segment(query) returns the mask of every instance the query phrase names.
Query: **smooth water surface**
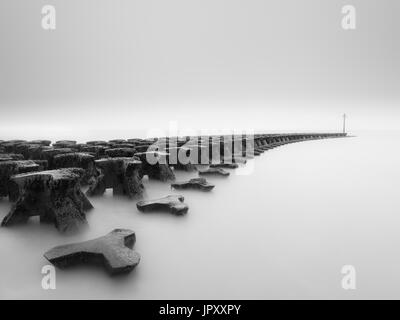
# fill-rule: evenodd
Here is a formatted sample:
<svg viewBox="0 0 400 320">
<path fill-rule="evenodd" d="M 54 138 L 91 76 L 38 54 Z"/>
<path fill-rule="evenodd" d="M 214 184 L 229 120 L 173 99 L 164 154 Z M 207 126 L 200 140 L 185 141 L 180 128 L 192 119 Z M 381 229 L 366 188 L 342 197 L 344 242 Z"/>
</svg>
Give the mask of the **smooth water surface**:
<svg viewBox="0 0 400 320">
<path fill-rule="evenodd" d="M 134 200 L 113 196 L 109 190 L 104 197 L 90 199 L 96 208 L 87 214 L 90 229 L 79 235 L 63 237 L 52 225 L 41 225 L 35 217 L 26 225 L 0 229 L 0 298 L 81 299 L 113 298 L 132 299 L 242 299 L 295 298 L 400 298 L 400 154 L 398 146 L 400 134 L 365 134 L 353 138 L 310 141 L 287 145 L 264 153 L 247 164 L 246 169 L 254 167 L 252 173 L 237 176 L 232 169 L 229 177 L 208 177 L 216 186 L 212 192 L 171 190 L 168 183 L 145 181 L 146 198 L 160 197 L 172 193 L 183 194 L 190 208 L 186 216 L 174 216 L 167 213 L 141 213 L 137 211 Z M 84 266 L 57 271 L 56 290 L 43 290 L 41 268 L 48 263 L 42 256 L 45 251 L 57 245 L 94 238 L 108 233 L 115 228 L 130 228 L 136 232 L 137 240 L 135 248 L 142 256 L 140 264 L 131 274 L 110 278 L 102 268 Z M 353 265 L 356 269 L 357 289 L 346 291 L 341 288 L 342 265 Z M 7 199 L 0 201 L 0 219 L 6 215 L 10 207 Z M 196 176 L 196 173 L 177 172 L 178 180 Z"/>
</svg>

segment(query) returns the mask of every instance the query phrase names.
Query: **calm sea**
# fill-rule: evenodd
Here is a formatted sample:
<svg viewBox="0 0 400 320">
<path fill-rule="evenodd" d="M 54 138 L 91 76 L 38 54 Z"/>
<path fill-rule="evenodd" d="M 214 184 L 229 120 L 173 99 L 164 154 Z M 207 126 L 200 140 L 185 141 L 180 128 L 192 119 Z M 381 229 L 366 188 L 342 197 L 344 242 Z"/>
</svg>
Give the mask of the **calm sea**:
<svg viewBox="0 0 400 320">
<path fill-rule="evenodd" d="M 160 197 L 169 194 L 183 194 L 190 208 L 186 216 L 181 217 L 163 213 L 144 214 L 137 211 L 135 201 L 113 196 L 109 191 L 104 197 L 90 199 L 96 208 L 87 214 L 90 228 L 81 234 L 73 236 L 63 236 L 52 226 L 40 225 L 37 218 L 24 225 L 0 229 L 0 298 L 71 299 L 104 299 L 232 299 L 305 298 L 400 298 L 400 153 L 399 149 L 400 133 L 360 133 L 354 138 L 302 142 L 273 149 L 252 160 L 237 175 L 233 169 L 229 178 L 208 177 L 216 186 L 212 192 L 171 190 L 168 183 L 145 181 L 146 198 Z M 137 240 L 135 248 L 143 257 L 139 265 L 131 274 L 110 278 L 102 268 L 82 266 L 56 272 L 56 290 L 43 290 L 41 268 L 48 263 L 43 257 L 43 253 L 54 246 L 101 236 L 115 228 L 130 228 L 136 232 Z M 356 290 L 343 290 L 341 268 L 345 265 L 353 265 L 356 271 Z M 10 208 L 8 201 L 4 198 L 0 203 L 0 219 L 4 217 Z M 178 181 L 194 177 L 196 173 L 177 172 Z"/>
</svg>

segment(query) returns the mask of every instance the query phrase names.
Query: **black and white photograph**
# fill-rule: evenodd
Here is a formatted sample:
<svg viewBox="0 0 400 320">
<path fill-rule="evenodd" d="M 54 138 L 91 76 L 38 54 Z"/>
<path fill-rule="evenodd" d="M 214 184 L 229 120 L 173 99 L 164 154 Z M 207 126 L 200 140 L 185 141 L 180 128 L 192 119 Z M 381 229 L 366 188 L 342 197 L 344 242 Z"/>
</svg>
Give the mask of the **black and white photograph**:
<svg viewBox="0 0 400 320">
<path fill-rule="evenodd" d="M 92 0 L 0 0 L 0 300 L 106 300 L 159 301 L 149 312 L 165 319 L 192 318 L 213 319 L 219 315 L 240 318 L 246 310 L 246 301 L 288 300 L 400 300 L 400 1 L 392 0 Z M 200 307 L 187 303 L 194 300 Z"/>
</svg>

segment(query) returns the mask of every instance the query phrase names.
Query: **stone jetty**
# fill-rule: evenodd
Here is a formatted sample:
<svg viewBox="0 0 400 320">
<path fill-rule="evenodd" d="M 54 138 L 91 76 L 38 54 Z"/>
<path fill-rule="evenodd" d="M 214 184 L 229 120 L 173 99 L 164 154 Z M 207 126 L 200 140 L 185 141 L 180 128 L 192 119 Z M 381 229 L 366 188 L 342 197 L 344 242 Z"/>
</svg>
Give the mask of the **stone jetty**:
<svg viewBox="0 0 400 320">
<path fill-rule="evenodd" d="M 209 169 L 200 169 L 199 175 L 229 175 L 224 169 L 232 169 L 237 168 L 239 164 L 245 164 L 247 159 L 252 158 L 274 148 L 292 143 L 320 139 L 346 137 L 341 133 L 296 133 L 292 134 L 256 134 L 251 136 L 239 135 L 167 137 L 144 139 L 137 138 L 90 141 L 84 144 L 79 144 L 73 140 L 59 140 L 52 144 L 50 140 L 0 140 L 0 171 L 0 197 L 6 197 L 8 192 L 7 186 L 12 175 L 34 171 L 49 170 L 64 168 L 83 168 L 85 172 L 81 182 L 91 184 L 89 195 L 103 194 L 105 189 L 113 188 L 115 193 L 121 193 L 129 196 L 140 195 L 144 189 L 140 181 L 145 174 L 151 179 L 163 181 L 175 180 L 174 170 L 195 171 L 198 164 L 209 165 Z M 133 159 L 142 163 L 138 171 L 139 164 L 130 164 L 122 171 L 122 163 L 126 163 Z M 111 171 L 112 163 L 117 167 Z M 129 158 L 130 160 L 119 160 L 123 158 Z M 117 159 L 116 162 L 107 159 Z M 158 145 L 155 152 L 154 145 Z"/>
<path fill-rule="evenodd" d="M 6 227 L 25 222 L 32 216 L 39 216 L 40 222 L 53 224 L 61 232 L 72 232 L 80 230 L 87 225 L 86 212 L 93 206 L 81 189 L 81 183 L 88 185 L 87 196 L 102 196 L 107 189 L 112 189 L 114 194 L 127 196 L 131 198 L 141 198 L 144 193 L 143 177 L 171 183 L 173 189 L 189 189 L 209 191 L 215 187 L 203 177 L 175 182 L 175 171 L 180 170 L 196 173 L 201 176 L 212 175 L 229 176 L 230 172 L 224 169 L 235 169 L 246 164 L 246 161 L 278 147 L 298 142 L 347 137 L 341 133 L 316 133 L 262 134 L 243 135 L 186 136 L 182 137 L 164 137 L 144 139 L 115 139 L 108 141 L 99 140 L 82 143 L 72 140 L 59 140 L 52 144 L 50 140 L 0 140 L 0 197 L 8 197 L 12 204 L 11 210 L 0 225 Z M 103 265 L 110 274 L 129 272 L 140 262 L 140 255 L 133 250 L 136 235 L 132 230 L 116 229 L 106 236 L 89 241 L 56 247 L 45 253 L 45 257 L 57 267 L 66 267 L 79 263 L 91 263 Z M 164 211 L 183 216 L 189 211 L 182 195 L 169 195 L 158 199 L 141 200 L 136 203 L 137 210 L 143 212 Z"/>
<path fill-rule="evenodd" d="M 132 271 L 140 263 L 140 254 L 133 250 L 136 239 L 135 234 L 132 230 L 124 229 L 115 229 L 107 235 L 102 237 L 84 242 L 58 246 L 46 252 L 44 256 L 48 261 L 57 267 L 64 268 L 79 264 L 86 263 L 94 264 L 103 266 L 107 272 L 113 275 Z"/>
<path fill-rule="evenodd" d="M 131 197 L 142 194 L 143 188 L 141 181 L 142 177 L 146 175 L 151 179 L 163 181 L 175 181 L 174 170 L 196 171 L 198 164 L 209 165 L 208 169 L 199 169 L 199 175 L 230 175 L 225 169 L 232 169 L 237 168 L 239 164 L 245 164 L 247 160 L 277 147 L 292 143 L 320 139 L 346 137 L 341 133 L 295 133 L 293 134 L 256 134 L 251 136 L 239 135 L 167 137 L 144 139 L 135 138 L 129 139 L 97 140 L 81 144 L 73 140 L 59 140 L 52 144 L 50 140 L 0 140 L 0 197 L 8 197 L 8 185 L 11 176 L 22 173 L 65 168 L 79 168 L 84 169 L 85 173 L 81 180 L 82 184 L 90 184 L 88 195 L 101 195 L 108 188 L 112 188 L 116 194 L 125 194 Z"/>
</svg>

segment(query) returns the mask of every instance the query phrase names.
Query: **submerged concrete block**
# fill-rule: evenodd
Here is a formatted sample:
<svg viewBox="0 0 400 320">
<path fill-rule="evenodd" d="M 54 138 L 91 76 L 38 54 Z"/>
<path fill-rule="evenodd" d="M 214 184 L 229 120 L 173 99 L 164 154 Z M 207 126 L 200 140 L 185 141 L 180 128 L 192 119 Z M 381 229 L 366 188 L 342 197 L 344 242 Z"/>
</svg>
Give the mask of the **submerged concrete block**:
<svg viewBox="0 0 400 320">
<path fill-rule="evenodd" d="M 138 210 L 143 212 L 158 211 L 165 211 L 170 212 L 176 215 L 182 215 L 188 213 L 188 206 L 184 202 L 184 197 L 180 195 L 169 195 L 162 198 L 150 200 L 143 200 L 138 202 L 137 205 Z"/>
<path fill-rule="evenodd" d="M 90 141 L 86 142 L 86 145 L 101 146 L 110 146 L 110 143 L 102 140 L 97 140 L 93 141 Z"/>
<path fill-rule="evenodd" d="M 142 162 L 134 158 L 120 157 L 122 158 L 110 158 L 100 159 L 95 161 L 96 167 L 101 173 L 93 179 L 87 192 L 88 196 L 102 195 L 109 188 L 113 189 L 114 194 L 119 194 L 126 195 L 130 197 L 134 197 L 141 196 L 144 189 L 141 172 Z"/>
<path fill-rule="evenodd" d="M 220 168 L 235 169 L 239 167 L 240 166 L 236 163 L 212 163 L 214 164 L 210 164 L 210 168 Z"/>
<path fill-rule="evenodd" d="M 128 141 L 124 139 L 112 139 L 114 140 L 109 140 L 109 143 L 114 144 L 120 144 L 125 143 Z"/>
<path fill-rule="evenodd" d="M 82 227 L 87 225 L 86 217 L 84 212 L 92 207 L 89 201 L 81 191 L 79 181 L 84 173 L 83 169 L 74 168 L 72 169 L 63 169 L 15 175 L 9 180 L 15 193 L 18 194 L 18 199 L 12 207 L 10 213 L 2 220 L 2 226 L 8 226 L 19 223 L 24 223 L 32 216 L 40 216 L 40 222 L 53 223 L 60 232 L 67 232 L 76 231 Z"/>
<path fill-rule="evenodd" d="M 98 172 L 95 165 L 95 156 L 87 153 L 82 153 L 76 152 L 78 153 L 71 153 L 61 154 L 54 156 L 53 161 L 53 169 L 70 168 L 81 168 L 85 170 L 85 174 L 82 178 L 82 183 L 86 184 L 90 182 L 92 179 L 98 175 Z"/>
<path fill-rule="evenodd" d="M 15 151 L 16 147 L 20 144 L 24 144 L 28 142 L 25 140 L 8 140 L 10 141 L 6 141 L 2 142 L 1 146 L 7 154 L 8 153 L 16 153 Z"/>
<path fill-rule="evenodd" d="M 200 175 L 212 175 L 229 176 L 230 174 L 230 173 L 226 171 L 221 168 L 210 168 L 212 167 L 205 169 L 200 169 L 198 170 Z"/>
<path fill-rule="evenodd" d="M 108 148 L 107 146 L 95 145 L 84 145 L 80 147 L 80 151 L 83 152 L 93 154 L 96 158 L 97 159 L 101 157 L 105 156 L 105 152 Z"/>
<path fill-rule="evenodd" d="M 175 175 L 169 166 L 167 158 L 168 154 L 161 152 L 144 152 L 140 153 L 136 153 L 135 156 L 139 157 L 143 164 L 142 169 L 142 175 L 147 175 L 150 179 L 154 179 L 158 180 L 163 181 L 175 180 Z M 149 161 L 149 158 L 153 160 L 157 157 L 158 161 Z"/>
<path fill-rule="evenodd" d="M 43 170 L 43 167 L 31 160 L 13 160 L 9 161 L 0 161 L 0 197 L 5 197 L 9 195 L 9 190 L 10 178 L 14 175 L 23 173 L 34 172 L 38 171 Z"/>
<path fill-rule="evenodd" d="M 44 146 L 49 146 L 51 145 L 51 141 L 49 140 L 34 140 L 27 142 L 30 144 L 38 144 Z"/>
<path fill-rule="evenodd" d="M 102 265 L 111 275 L 122 273 L 126 273 L 131 271 L 140 263 L 140 255 L 132 249 L 136 241 L 135 232 L 126 229 L 115 229 L 107 235 L 99 238 L 83 242 L 58 246 L 46 252 L 43 256 L 51 263 L 60 268 L 64 268 L 78 264 L 95 264 Z"/>
<path fill-rule="evenodd" d="M 24 156 L 22 154 L 6 153 L 2 153 L 4 154 L 0 154 L 0 161 L 5 161 L 20 160 L 24 160 Z"/>
<path fill-rule="evenodd" d="M 73 149 L 69 148 L 46 148 L 41 151 L 40 158 L 42 160 L 46 160 L 48 161 L 48 165 L 50 169 L 54 169 L 53 161 L 54 157 L 60 154 L 72 153 L 74 152 Z"/>
<path fill-rule="evenodd" d="M 193 178 L 188 181 L 178 182 L 171 184 L 171 187 L 175 189 L 194 189 L 208 191 L 212 190 L 215 186 L 215 185 L 208 183 L 206 179 L 204 178 Z"/>
<path fill-rule="evenodd" d="M 105 150 L 105 154 L 110 157 L 114 158 L 119 157 L 133 157 L 136 152 L 137 151 L 133 148 L 124 148 L 120 147 L 122 148 L 114 148 Z"/>
</svg>

